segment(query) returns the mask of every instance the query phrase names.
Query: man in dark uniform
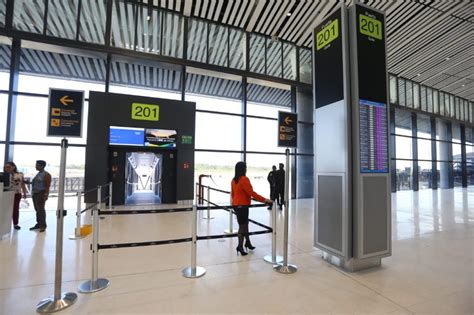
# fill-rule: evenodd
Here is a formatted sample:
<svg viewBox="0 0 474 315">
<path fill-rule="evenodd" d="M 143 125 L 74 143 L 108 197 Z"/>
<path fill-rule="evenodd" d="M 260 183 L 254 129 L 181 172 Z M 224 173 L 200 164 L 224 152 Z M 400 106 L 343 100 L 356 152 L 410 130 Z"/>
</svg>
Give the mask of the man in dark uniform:
<svg viewBox="0 0 474 315">
<path fill-rule="evenodd" d="M 275 188 L 276 184 L 275 177 L 276 171 L 276 167 L 274 164 L 272 167 L 272 171 L 270 171 L 267 177 L 267 181 L 269 182 L 270 186 L 270 199 L 273 201 L 275 201 L 276 197 Z M 270 206 L 269 205 L 268 210 L 272 210 L 272 206 Z"/>
<path fill-rule="evenodd" d="M 275 196 L 280 209 L 281 210 L 282 210 L 282 206 L 284 203 L 285 178 L 285 174 L 284 165 L 283 163 L 279 163 L 279 168 L 275 173 Z"/>
</svg>

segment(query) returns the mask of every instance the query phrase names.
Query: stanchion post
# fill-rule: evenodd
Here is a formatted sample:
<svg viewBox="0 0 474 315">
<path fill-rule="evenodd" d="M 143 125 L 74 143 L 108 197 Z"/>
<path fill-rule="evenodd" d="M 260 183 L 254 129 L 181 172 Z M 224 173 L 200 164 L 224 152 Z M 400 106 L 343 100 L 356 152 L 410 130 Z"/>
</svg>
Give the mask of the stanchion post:
<svg viewBox="0 0 474 315">
<path fill-rule="evenodd" d="M 54 295 L 42 300 L 37 304 L 36 311 L 40 313 L 49 313 L 58 311 L 68 307 L 75 303 L 77 299 L 77 294 L 72 292 L 61 293 L 62 277 L 62 267 L 63 245 L 63 232 L 64 210 L 64 193 L 65 173 L 68 142 L 65 137 L 61 142 L 60 174 L 59 179 L 58 196 L 57 219 L 56 244 L 55 275 L 55 284 Z"/>
<path fill-rule="evenodd" d="M 202 276 L 206 273 L 206 269 L 202 267 L 196 266 L 197 262 L 196 254 L 197 250 L 197 209 L 196 205 L 193 205 L 192 216 L 192 231 L 191 254 L 191 266 L 187 267 L 182 270 L 182 275 L 187 278 L 197 278 Z"/>
<path fill-rule="evenodd" d="M 112 210 L 113 206 L 112 208 L 112 201 L 113 185 L 112 187 L 113 183 L 111 182 L 109 182 L 109 204 L 108 206 L 109 210 Z"/>
<path fill-rule="evenodd" d="M 99 213 L 101 209 L 102 193 L 102 188 L 99 184 L 97 187 L 97 206 L 95 210 L 93 210 L 93 230 L 92 253 L 92 272 L 91 279 L 83 283 L 79 286 L 79 292 L 84 293 L 91 293 L 99 291 L 105 288 L 110 284 L 109 280 L 102 278 L 98 279 L 98 251 L 99 223 Z"/>
<path fill-rule="evenodd" d="M 85 237 L 86 236 L 82 236 L 80 232 L 81 224 L 81 199 L 82 193 L 80 190 L 76 192 L 77 197 L 76 216 L 76 225 L 74 234 L 69 237 L 69 239 L 73 240 L 77 239 L 81 239 Z"/>
<path fill-rule="evenodd" d="M 229 229 L 227 229 L 223 232 L 226 234 L 232 234 L 237 233 L 238 230 L 234 230 L 233 227 L 233 212 L 232 207 L 230 207 L 228 208 L 229 214 Z"/>
<path fill-rule="evenodd" d="M 207 186 L 207 213 L 206 217 L 203 217 L 203 219 L 207 219 L 209 220 L 215 218 L 211 216 L 210 211 L 211 202 L 210 201 L 210 190 L 211 190 L 209 186 Z"/>
<path fill-rule="evenodd" d="M 288 264 L 288 237 L 289 215 L 289 170 L 290 172 L 289 163 L 289 149 L 287 148 L 285 152 L 286 158 L 285 186 L 284 189 L 285 208 L 284 211 L 284 228 L 283 251 L 283 263 L 277 265 L 272 268 L 279 273 L 289 274 L 297 272 L 297 266 Z"/>
<path fill-rule="evenodd" d="M 277 256 L 276 253 L 277 232 L 277 213 L 276 215 L 277 207 L 277 202 L 273 202 L 272 207 L 272 212 L 271 217 L 272 215 L 272 251 L 270 255 L 266 255 L 264 258 L 265 261 L 272 264 L 277 264 L 282 262 L 283 260 L 282 256 Z"/>
</svg>

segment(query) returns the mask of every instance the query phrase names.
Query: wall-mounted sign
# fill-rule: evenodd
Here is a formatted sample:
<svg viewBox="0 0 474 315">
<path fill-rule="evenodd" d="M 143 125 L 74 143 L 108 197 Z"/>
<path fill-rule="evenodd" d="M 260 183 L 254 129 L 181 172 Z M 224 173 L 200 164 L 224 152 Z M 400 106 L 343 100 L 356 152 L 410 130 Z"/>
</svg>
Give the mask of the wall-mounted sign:
<svg viewBox="0 0 474 315">
<path fill-rule="evenodd" d="M 285 112 L 279 111 L 278 120 L 278 146 L 281 147 L 293 147 L 293 148 L 297 147 L 297 114 L 295 113 Z"/>
<path fill-rule="evenodd" d="M 78 137 L 82 137 L 82 117 L 84 93 L 85 92 L 81 91 L 54 89 L 50 89 L 49 98 L 48 128 L 47 135 L 50 136 Z"/>
<path fill-rule="evenodd" d="M 193 137 L 189 135 L 182 135 L 181 138 L 181 144 L 192 144 L 192 141 Z"/>
<path fill-rule="evenodd" d="M 136 120 L 157 121 L 159 120 L 159 106 L 157 105 L 148 104 L 132 103 L 131 119 Z"/>
</svg>

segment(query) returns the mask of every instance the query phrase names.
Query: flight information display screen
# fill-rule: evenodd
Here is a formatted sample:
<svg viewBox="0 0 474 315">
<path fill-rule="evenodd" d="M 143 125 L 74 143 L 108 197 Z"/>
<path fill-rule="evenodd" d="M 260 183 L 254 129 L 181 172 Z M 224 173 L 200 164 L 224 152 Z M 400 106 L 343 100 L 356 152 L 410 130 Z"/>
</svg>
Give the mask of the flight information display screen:
<svg viewBox="0 0 474 315">
<path fill-rule="evenodd" d="M 388 128 L 387 113 L 387 104 L 360 99 L 359 104 L 360 126 L 360 172 L 365 173 L 387 173 L 389 168 L 388 159 L 388 137 L 387 132 Z"/>
</svg>

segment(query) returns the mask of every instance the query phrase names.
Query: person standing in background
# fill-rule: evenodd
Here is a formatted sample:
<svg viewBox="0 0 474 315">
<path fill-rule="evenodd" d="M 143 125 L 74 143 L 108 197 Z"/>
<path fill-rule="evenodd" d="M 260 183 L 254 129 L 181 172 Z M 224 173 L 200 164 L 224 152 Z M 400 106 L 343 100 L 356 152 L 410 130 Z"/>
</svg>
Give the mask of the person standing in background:
<svg viewBox="0 0 474 315">
<path fill-rule="evenodd" d="M 46 162 L 42 160 L 36 160 L 36 170 L 38 171 L 37 175 L 33 178 L 32 183 L 32 197 L 36 214 L 36 225 L 30 228 L 30 230 L 35 230 L 39 229 L 39 232 L 44 232 L 47 226 L 46 224 L 46 220 L 45 203 L 48 198 L 51 181 L 51 175 L 46 171 L 44 169 L 46 165 Z"/>
<path fill-rule="evenodd" d="M 22 195 L 23 195 L 23 198 L 26 198 L 26 188 L 23 174 L 17 170 L 17 167 L 15 163 L 10 161 L 5 164 L 4 170 L 10 174 L 11 174 L 10 179 L 10 185 L 9 190 L 15 192 L 13 208 L 13 214 L 12 218 L 14 227 L 17 230 L 22 229 L 19 225 L 19 207 Z"/>
<path fill-rule="evenodd" d="M 276 197 L 275 190 L 276 183 L 275 181 L 276 167 L 274 164 L 272 167 L 272 171 L 270 171 L 267 177 L 267 181 L 269 182 L 270 188 L 270 199 L 273 201 L 275 201 Z M 266 209 L 270 210 L 273 208 L 270 206 Z"/>
<path fill-rule="evenodd" d="M 283 163 L 279 163 L 279 168 L 275 173 L 275 197 L 280 209 L 281 210 L 282 210 L 282 206 L 285 202 L 284 198 L 285 184 L 285 174 L 284 165 Z"/>
</svg>

